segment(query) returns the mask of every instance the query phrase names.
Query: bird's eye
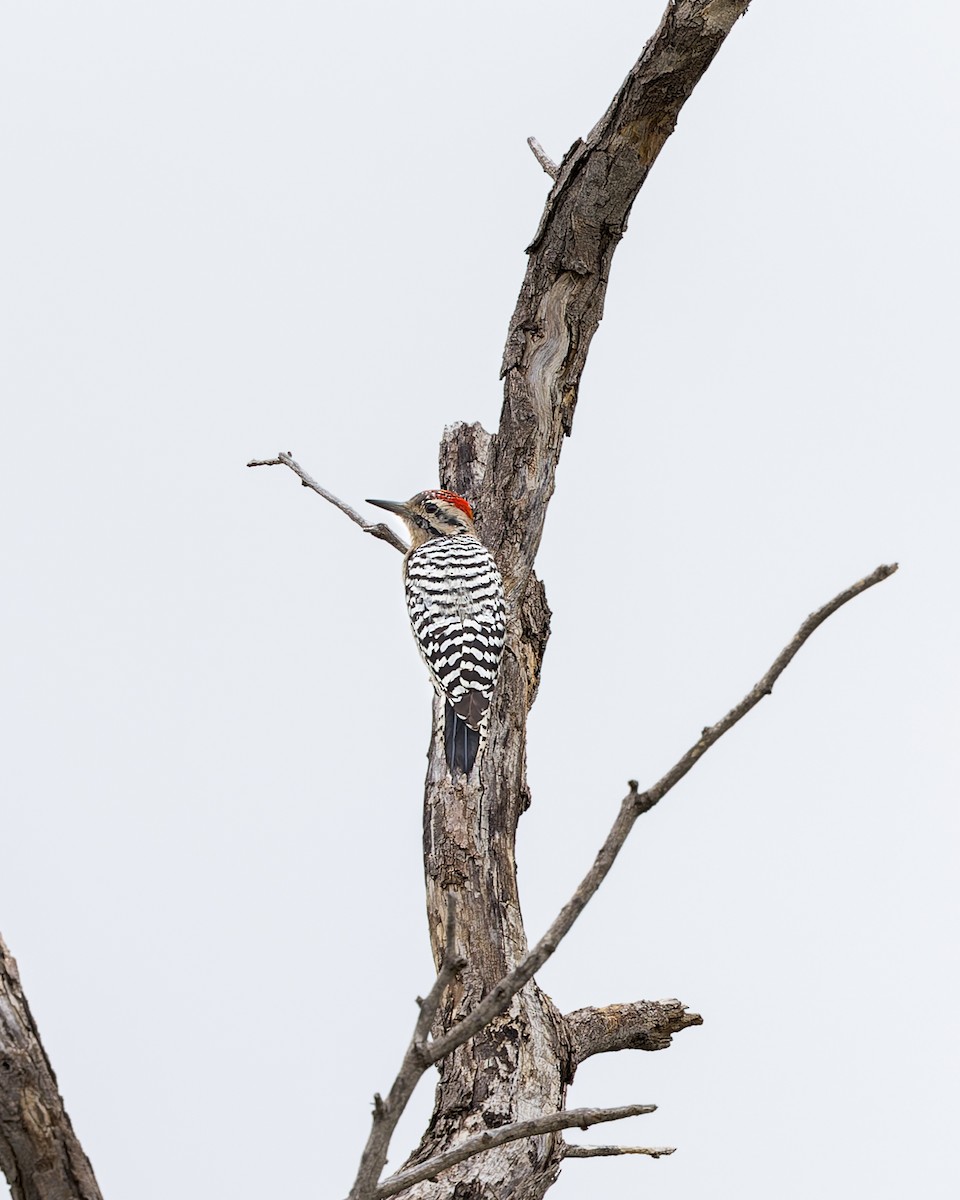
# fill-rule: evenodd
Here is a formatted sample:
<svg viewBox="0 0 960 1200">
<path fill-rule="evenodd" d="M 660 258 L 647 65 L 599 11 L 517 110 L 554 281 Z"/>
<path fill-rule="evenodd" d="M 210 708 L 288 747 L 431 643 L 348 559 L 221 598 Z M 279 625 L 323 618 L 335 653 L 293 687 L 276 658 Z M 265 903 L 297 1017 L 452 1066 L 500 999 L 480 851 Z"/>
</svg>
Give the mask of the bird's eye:
<svg viewBox="0 0 960 1200">
<path fill-rule="evenodd" d="M 425 502 L 424 507 L 425 511 L 431 514 L 434 514 L 438 512 L 438 505 L 433 502 Z"/>
</svg>

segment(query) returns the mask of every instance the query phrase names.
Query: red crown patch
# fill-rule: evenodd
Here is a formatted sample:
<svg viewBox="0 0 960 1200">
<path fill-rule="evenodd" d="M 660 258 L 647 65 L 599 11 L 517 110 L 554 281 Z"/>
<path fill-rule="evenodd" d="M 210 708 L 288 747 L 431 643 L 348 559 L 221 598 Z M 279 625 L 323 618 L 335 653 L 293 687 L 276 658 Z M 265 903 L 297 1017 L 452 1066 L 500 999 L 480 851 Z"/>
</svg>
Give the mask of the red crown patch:
<svg viewBox="0 0 960 1200">
<path fill-rule="evenodd" d="M 430 492 L 429 494 L 440 500 L 451 504 L 458 508 L 462 511 L 472 520 L 474 516 L 473 509 L 466 499 L 456 494 L 446 490 L 441 489 L 437 489 Z"/>
</svg>

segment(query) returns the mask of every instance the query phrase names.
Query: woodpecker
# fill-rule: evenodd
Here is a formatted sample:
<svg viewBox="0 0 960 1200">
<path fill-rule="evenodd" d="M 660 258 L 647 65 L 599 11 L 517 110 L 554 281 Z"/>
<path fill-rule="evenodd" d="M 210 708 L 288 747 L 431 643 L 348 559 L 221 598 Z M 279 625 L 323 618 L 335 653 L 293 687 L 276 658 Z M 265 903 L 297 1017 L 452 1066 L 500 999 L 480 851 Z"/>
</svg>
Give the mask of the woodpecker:
<svg viewBox="0 0 960 1200">
<path fill-rule="evenodd" d="M 445 755 L 452 776 L 471 773 L 483 735 L 502 654 L 505 635 L 505 615 L 502 576 L 492 556 L 476 535 L 471 505 L 462 497 L 446 490 L 426 490 L 403 502 L 367 500 L 372 504 L 401 516 L 409 531 L 412 545 L 405 557 L 403 570 L 407 605 L 413 633 L 437 694 L 445 701 Z"/>
</svg>

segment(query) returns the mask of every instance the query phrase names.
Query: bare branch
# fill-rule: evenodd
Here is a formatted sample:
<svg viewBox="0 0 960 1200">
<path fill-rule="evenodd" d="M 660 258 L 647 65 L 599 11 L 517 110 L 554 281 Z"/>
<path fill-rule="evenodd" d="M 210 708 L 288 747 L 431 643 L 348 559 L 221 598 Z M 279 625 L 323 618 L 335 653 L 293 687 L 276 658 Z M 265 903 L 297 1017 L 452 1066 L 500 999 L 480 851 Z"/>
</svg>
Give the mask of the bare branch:
<svg viewBox="0 0 960 1200">
<path fill-rule="evenodd" d="M 884 581 L 897 571 L 898 563 L 878 566 L 874 572 L 853 584 L 806 618 L 791 641 L 778 656 L 767 672 L 740 703 L 715 725 L 704 729 L 700 739 L 659 782 L 637 799 L 639 811 L 649 811 L 694 766 L 704 753 L 766 696 L 771 694 L 776 682 L 802 646 L 819 626 L 844 605 L 878 583 Z"/>
<path fill-rule="evenodd" d="M 536 973 L 553 954 L 608 873 L 639 815 L 648 811 L 668 793 L 714 744 L 765 696 L 770 694 L 776 681 L 811 634 L 831 615 L 847 602 L 895 573 L 897 564 L 880 566 L 871 574 L 840 593 L 805 620 L 792 640 L 777 657 L 771 667 L 740 703 L 715 725 L 705 728 L 699 741 L 650 789 L 639 794 L 637 782 L 632 780 L 614 824 L 591 869 L 545 934 L 520 963 L 499 982 L 471 1012 L 430 1046 L 430 1060 L 435 1062 L 472 1037 L 509 1006 L 511 999 Z"/>
<path fill-rule="evenodd" d="M 452 892 L 447 895 L 447 909 L 445 925 L 445 951 L 436 980 L 426 998 L 418 1000 L 420 1010 L 413 1036 L 386 1101 L 378 1093 L 375 1098 L 372 1127 L 362 1155 L 357 1176 L 350 1194 L 351 1200 L 366 1200 L 374 1195 L 377 1182 L 385 1164 L 390 1141 L 400 1117 L 404 1111 L 420 1079 L 430 1063 L 427 1039 L 444 992 L 452 980 L 466 963 L 456 952 L 456 897 Z"/>
<path fill-rule="evenodd" d="M 605 1157 L 628 1155 L 645 1155 L 656 1159 L 665 1156 L 669 1156 L 675 1152 L 675 1147 L 631 1147 L 611 1145 L 592 1146 L 578 1145 L 565 1145 L 563 1152 L 564 1159 L 571 1158 L 582 1158 Z"/>
<path fill-rule="evenodd" d="M 467 1139 L 456 1146 L 415 1167 L 397 1173 L 380 1185 L 374 1193 L 375 1200 L 383 1200 L 419 1182 L 433 1178 L 448 1168 L 495 1147 L 524 1138 L 546 1134 L 573 1127 L 586 1128 L 597 1124 L 655 1112 L 656 1105 L 630 1105 L 613 1108 L 584 1108 L 553 1113 L 505 1125 Z"/>
<path fill-rule="evenodd" d="M 456 900 L 455 893 L 451 892 L 447 894 L 447 917 L 445 934 L 446 938 L 444 957 L 434 985 L 425 1000 L 420 1001 L 420 1014 L 414 1034 L 414 1041 L 422 1048 L 429 1034 L 443 993 L 448 985 L 465 964 L 465 959 L 456 953 L 455 946 L 456 924 Z"/>
<path fill-rule="evenodd" d="M 671 1045 L 673 1034 L 704 1022 L 699 1014 L 689 1012 L 679 1000 L 664 1000 L 654 1002 L 648 1001 L 580 1009 L 566 1015 L 564 1019 L 572 1045 L 574 1061 L 577 1065 L 592 1055 L 630 1049 L 653 1051 L 665 1049 Z"/>
<path fill-rule="evenodd" d="M 56 1078 L 46 1054 L 20 982 L 17 964 L 0 936 L 0 1164 L 10 1186 L 13 1200 L 102 1200 L 91 1165 L 76 1136 L 58 1090 Z"/>
<path fill-rule="evenodd" d="M 536 138 L 531 136 L 527 138 L 527 143 L 538 162 L 551 179 L 556 180 L 559 173 L 559 167 L 547 154 L 541 144 Z"/>
<path fill-rule="evenodd" d="M 252 467 L 284 465 L 298 475 L 304 487 L 310 488 L 323 498 L 336 507 L 365 532 L 387 543 L 405 555 L 409 547 L 388 525 L 382 523 L 372 524 L 368 522 L 353 508 L 317 483 L 292 457 L 290 453 L 280 452 L 276 458 L 265 460 L 251 460 L 245 465 Z"/>
</svg>

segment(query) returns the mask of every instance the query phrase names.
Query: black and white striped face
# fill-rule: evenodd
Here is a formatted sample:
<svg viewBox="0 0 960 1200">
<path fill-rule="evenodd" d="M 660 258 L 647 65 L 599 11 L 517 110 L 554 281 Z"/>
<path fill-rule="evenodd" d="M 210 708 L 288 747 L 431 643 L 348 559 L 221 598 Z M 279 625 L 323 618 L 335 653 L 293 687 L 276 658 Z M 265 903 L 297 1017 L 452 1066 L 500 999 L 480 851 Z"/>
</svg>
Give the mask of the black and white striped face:
<svg viewBox="0 0 960 1200">
<path fill-rule="evenodd" d="M 465 534 L 475 536 L 472 508 L 465 499 L 451 492 L 439 489 L 433 489 L 419 493 L 406 502 L 371 500 L 367 502 L 399 515 L 404 521 L 410 533 L 413 550 L 432 538 L 454 536 Z"/>
</svg>

